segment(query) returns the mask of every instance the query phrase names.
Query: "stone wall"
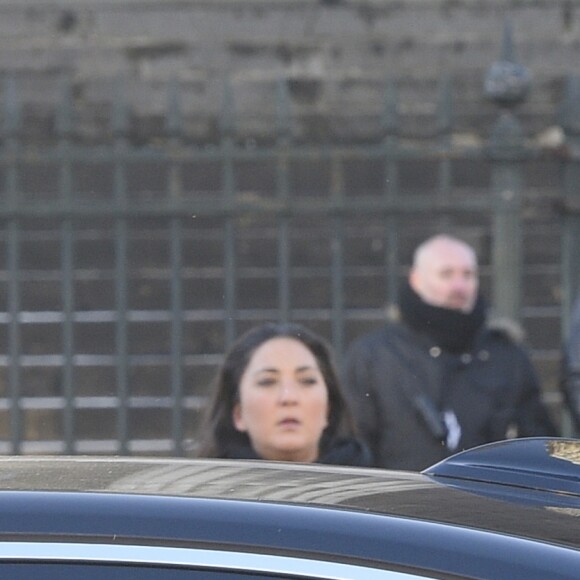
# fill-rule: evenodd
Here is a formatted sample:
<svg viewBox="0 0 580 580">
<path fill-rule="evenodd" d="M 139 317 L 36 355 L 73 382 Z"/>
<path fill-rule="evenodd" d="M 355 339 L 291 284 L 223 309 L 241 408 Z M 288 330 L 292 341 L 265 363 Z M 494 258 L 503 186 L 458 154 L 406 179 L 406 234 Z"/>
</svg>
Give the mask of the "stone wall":
<svg viewBox="0 0 580 580">
<path fill-rule="evenodd" d="M 565 75 L 580 72 L 580 0 L 169 0 L 153 2 L 145 0 L 0 0 L 0 73 L 12 73 L 21 80 L 19 90 L 37 109 L 58 97 L 58 80 L 65 74 L 72 80 L 78 117 L 89 136 L 102 129 L 106 107 L 112 96 L 112 81 L 122 77 L 133 114 L 147 127 L 153 127 L 166 110 L 168 80 L 176 80 L 181 84 L 187 131 L 193 138 L 210 139 L 222 102 L 224 77 L 231 78 L 237 111 L 254 118 L 253 131 L 267 131 L 274 115 L 273 83 L 282 77 L 290 80 L 292 112 L 299 117 L 330 116 L 356 133 L 362 130 L 352 119 L 375 113 L 380 109 L 383 83 L 388 76 L 398 80 L 402 113 L 407 117 L 406 132 L 421 131 L 434 104 L 434 82 L 444 74 L 452 74 L 456 85 L 456 116 L 460 126 L 471 131 L 485 128 L 496 109 L 482 97 L 482 79 L 490 64 L 499 57 L 503 25 L 508 15 L 513 21 L 515 57 L 532 71 L 534 78 L 529 100 L 520 110 L 529 132 L 538 132 L 554 122 L 554 109 L 559 100 Z"/>
</svg>

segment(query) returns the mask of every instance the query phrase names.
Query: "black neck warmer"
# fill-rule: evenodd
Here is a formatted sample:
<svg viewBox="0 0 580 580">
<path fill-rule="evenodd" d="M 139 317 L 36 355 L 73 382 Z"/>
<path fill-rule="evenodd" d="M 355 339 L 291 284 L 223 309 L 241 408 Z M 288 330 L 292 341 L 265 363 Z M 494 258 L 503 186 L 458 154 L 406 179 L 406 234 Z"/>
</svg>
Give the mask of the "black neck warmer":
<svg viewBox="0 0 580 580">
<path fill-rule="evenodd" d="M 459 353 L 469 350 L 477 333 L 485 322 L 486 314 L 486 306 L 482 297 L 478 296 L 473 310 L 469 313 L 465 313 L 452 309 L 433 306 L 424 302 L 410 286 L 407 282 L 402 289 L 399 302 L 402 318 L 416 332 L 427 335 L 439 346 L 444 350 L 453 353 Z"/>
<path fill-rule="evenodd" d="M 319 457 L 314 463 L 365 467 L 373 466 L 371 453 L 367 446 L 356 438 L 347 436 L 334 439 L 333 443 L 324 445 Z M 255 451 L 249 443 L 230 447 L 221 457 L 231 459 L 262 459 Z"/>
</svg>

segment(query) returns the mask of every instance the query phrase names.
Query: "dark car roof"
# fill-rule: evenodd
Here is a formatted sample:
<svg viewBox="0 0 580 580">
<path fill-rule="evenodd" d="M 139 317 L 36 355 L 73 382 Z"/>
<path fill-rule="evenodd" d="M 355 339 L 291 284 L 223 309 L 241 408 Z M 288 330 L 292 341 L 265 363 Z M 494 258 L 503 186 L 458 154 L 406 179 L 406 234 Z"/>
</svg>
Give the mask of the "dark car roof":
<svg viewBox="0 0 580 580">
<path fill-rule="evenodd" d="M 201 460 L 150 458 L 44 457 L 12 457 L 0 459 L 0 505 L 7 492 L 47 492 L 52 491 L 171 496 L 251 501 L 330 507 L 369 513 L 419 519 L 497 532 L 580 548 L 580 440 L 555 440 L 532 439 L 511 443 L 513 462 L 511 467 L 505 445 L 486 446 L 439 465 L 423 474 L 398 471 L 255 461 Z M 502 459 L 494 466 L 494 454 L 488 455 L 495 447 Z M 519 501 L 520 497 L 534 497 L 534 501 Z M 0 533 L 5 527 L 0 520 Z M 525 459 L 518 464 L 519 456 Z"/>
<path fill-rule="evenodd" d="M 538 439 L 498 444 L 465 452 L 421 474 L 371 469 L 249 461 L 84 457 L 12 457 L 0 459 L 0 563 L 7 558 L 27 558 L 41 546 L 52 554 L 55 546 L 67 559 L 70 545 L 82 551 L 114 549 L 118 555 L 135 548 L 182 549 L 192 553 L 211 552 L 218 560 L 225 552 L 236 562 L 245 555 L 269 555 L 276 558 L 305 559 L 307 568 L 318 561 L 367 570 L 393 570 L 440 578 L 525 578 L 529 580 L 576 578 L 580 565 L 580 476 L 576 460 L 580 441 Z"/>
</svg>

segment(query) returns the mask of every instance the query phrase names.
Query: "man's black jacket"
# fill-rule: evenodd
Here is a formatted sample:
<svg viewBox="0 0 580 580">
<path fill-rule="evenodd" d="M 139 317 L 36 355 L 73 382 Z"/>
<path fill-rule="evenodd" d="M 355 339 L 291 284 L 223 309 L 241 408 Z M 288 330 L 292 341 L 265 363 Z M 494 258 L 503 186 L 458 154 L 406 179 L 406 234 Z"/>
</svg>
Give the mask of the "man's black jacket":
<svg viewBox="0 0 580 580">
<path fill-rule="evenodd" d="M 453 452 L 511 436 L 556 436 L 556 430 L 542 402 L 537 377 L 526 352 L 505 329 L 484 326 L 478 333 L 469 351 L 457 354 L 446 352 L 425 335 L 419 335 L 403 323 L 393 321 L 375 332 L 362 337 L 352 345 L 346 355 L 344 381 L 361 434 L 371 447 L 377 466 L 396 469 L 422 470 Z M 443 435 L 437 432 L 437 422 L 442 411 L 452 411 L 460 424 L 461 436 L 456 449 L 448 449 Z"/>
</svg>

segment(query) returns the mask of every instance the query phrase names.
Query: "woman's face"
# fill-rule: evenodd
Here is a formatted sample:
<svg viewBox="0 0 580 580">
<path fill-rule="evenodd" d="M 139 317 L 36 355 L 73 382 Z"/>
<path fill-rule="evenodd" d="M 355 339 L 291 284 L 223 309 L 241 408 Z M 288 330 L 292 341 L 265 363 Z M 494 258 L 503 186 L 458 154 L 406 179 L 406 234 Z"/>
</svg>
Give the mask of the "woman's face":
<svg viewBox="0 0 580 580">
<path fill-rule="evenodd" d="M 239 387 L 239 401 L 233 409 L 233 421 L 237 430 L 247 433 L 254 449 L 262 458 L 272 460 L 312 462 L 317 459 L 319 442 L 328 421 L 329 407 L 327 387 L 315 358 L 311 351 L 299 341 L 291 338 L 280 337 L 268 340 L 257 348 L 242 376 Z"/>
</svg>

